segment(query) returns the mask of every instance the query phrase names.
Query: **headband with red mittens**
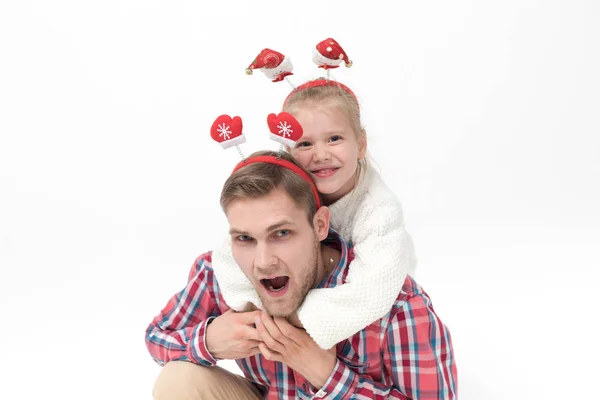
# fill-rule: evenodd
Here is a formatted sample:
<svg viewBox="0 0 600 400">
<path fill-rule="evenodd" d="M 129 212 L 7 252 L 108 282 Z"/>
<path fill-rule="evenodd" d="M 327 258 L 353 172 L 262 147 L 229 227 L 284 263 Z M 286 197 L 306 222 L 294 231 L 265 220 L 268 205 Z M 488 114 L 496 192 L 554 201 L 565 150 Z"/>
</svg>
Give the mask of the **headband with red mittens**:
<svg viewBox="0 0 600 400">
<path fill-rule="evenodd" d="M 250 164 L 255 163 L 267 163 L 277 165 L 285 168 L 292 171 L 298 175 L 304 180 L 310 184 L 312 192 L 316 202 L 316 207 L 318 210 L 321 206 L 320 197 L 317 188 L 313 181 L 307 173 L 295 164 L 279 157 L 271 156 L 265 155 L 267 156 L 261 156 L 251 157 L 241 162 L 236 166 L 232 172 L 232 174 L 238 170 Z"/>
<path fill-rule="evenodd" d="M 259 162 L 277 165 L 292 171 L 309 183 L 318 209 L 321 205 L 319 194 L 314 182 L 308 174 L 300 167 L 295 164 L 280 157 L 270 156 L 257 156 L 248 158 L 244 158 L 238 144 L 244 143 L 246 140 L 242 132 L 242 121 L 240 117 L 236 116 L 232 118 L 228 115 L 220 115 L 213 123 L 211 127 L 211 137 L 225 149 L 232 146 L 236 146 L 243 160 L 238 163 L 232 172 L 232 174 L 245 166 Z M 278 114 L 268 114 L 267 121 L 271 133 L 270 138 L 284 146 L 294 147 L 295 143 L 300 139 L 303 133 L 302 127 L 298 121 L 290 114 L 286 112 L 282 112 Z"/>
</svg>

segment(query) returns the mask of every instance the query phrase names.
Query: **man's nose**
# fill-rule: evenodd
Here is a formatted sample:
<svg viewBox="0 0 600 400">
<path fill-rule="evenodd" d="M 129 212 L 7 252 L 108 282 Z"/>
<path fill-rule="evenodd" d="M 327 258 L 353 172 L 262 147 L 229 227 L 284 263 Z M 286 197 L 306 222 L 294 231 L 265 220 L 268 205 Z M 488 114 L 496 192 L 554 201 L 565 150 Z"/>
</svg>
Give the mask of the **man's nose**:
<svg viewBox="0 0 600 400">
<path fill-rule="evenodd" d="M 258 243 L 255 248 L 255 259 L 254 261 L 255 267 L 263 270 L 271 268 L 277 264 L 277 258 L 268 244 L 264 243 Z"/>
</svg>

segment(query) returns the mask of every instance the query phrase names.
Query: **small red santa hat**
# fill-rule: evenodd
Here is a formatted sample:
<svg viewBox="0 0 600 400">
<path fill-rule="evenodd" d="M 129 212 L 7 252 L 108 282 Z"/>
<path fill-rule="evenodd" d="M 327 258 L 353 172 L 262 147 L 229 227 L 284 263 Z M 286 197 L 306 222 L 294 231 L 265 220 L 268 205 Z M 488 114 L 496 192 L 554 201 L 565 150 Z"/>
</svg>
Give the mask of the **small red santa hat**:
<svg viewBox="0 0 600 400">
<path fill-rule="evenodd" d="M 348 57 L 346 53 L 336 40 L 332 38 L 328 38 L 316 44 L 316 50 L 321 57 L 323 58 L 319 61 L 315 60 L 318 64 L 321 63 L 318 67 L 327 68 L 336 68 L 340 64 L 342 59 L 344 62 L 346 67 L 352 67 L 352 61 Z"/>
<path fill-rule="evenodd" d="M 285 57 L 282 53 L 266 48 L 264 48 L 253 61 L 246 69 L 246 74 L 251 75 L 254 69 L 260 69 L 265 68 L 272 69 L 278 67 L 284 61 Z"/>
<path fill-rule="evenodd" d="M 259 69 L 264 73 L 266 77 L 270 79 L 274 82 L 279 82 L 283 80 L 288 76 L 293 75 L 293 65 L 288 57 L 281 53 L 265 47 L 259 54 L 250 65 L 246 69 L 246 74 L 252 75 L 254 69 Z"/>
</svg>

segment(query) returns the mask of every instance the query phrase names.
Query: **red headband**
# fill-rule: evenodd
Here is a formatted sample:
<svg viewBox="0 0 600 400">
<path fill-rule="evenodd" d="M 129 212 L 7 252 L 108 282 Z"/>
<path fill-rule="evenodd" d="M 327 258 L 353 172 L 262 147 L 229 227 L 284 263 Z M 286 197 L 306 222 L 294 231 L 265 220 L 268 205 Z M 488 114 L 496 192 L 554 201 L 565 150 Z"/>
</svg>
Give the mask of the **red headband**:
<svg viewBox="0 0 600 400">
<path fill-rule="evenodd" d="M 294 172 L 307 182 L 310 184 L 312 192 L 316 202 L 317 210 L 321 207 L 320 197 L 316 187 L 313 181 L 307 173 L 295 164 L 284 159 L 278 158 L 274 156 L 258 156 L 252 157 L 238 163 L 232 172 L 232 174 L 247 165 L 255 163 L 267 163 L 275 165 L 278 165 Z"/>
<path fill-rule="evenodd" d="M 291 96 L 296 92 L 310 88 L 324 86 L 331 86 L 338 87 L 342 89 L 353 97 L 358 106 L 358 100 L 355 94 L 350 88 L 339 82 L 322 78 L 307 82 L 295 88 L 287 97 L 284 102 L 284 107 L 288 101 Z"/>
</svg>

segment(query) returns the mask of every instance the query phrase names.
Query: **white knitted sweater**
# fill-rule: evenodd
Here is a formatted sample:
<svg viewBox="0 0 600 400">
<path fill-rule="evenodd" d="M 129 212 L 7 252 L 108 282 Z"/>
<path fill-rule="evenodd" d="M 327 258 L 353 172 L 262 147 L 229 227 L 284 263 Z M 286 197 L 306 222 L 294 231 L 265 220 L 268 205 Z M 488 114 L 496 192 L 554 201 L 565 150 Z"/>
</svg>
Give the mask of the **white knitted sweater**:
<svg viewBox="0 0 600 400">
<path fill-rule="evenodd" d="M 349 337 L 389 312 L 402 287 L 407 273 L 414 277 L 416 260 L 412 239 L 405 229 L 401 204 L 370 164 L 365 174 L 354 190 L 330 206 L 332 227 L 347 241 L 353 244 L 355 258 L 350 264 L 346 283 L 333 288 L 314 289 L 309 292 L 298 311 L 298 316 L 305 329 L 320 347 L 326 349 Z M 262 304 L 250 281 L 234 261 L 231 251 L 231 241 L 228 237 L 222 245 L 212 253 L 212 266 L 224 299 L 231 308 L 238 311 L 247 310 L 251 303 L 262 309 Z"/>
</svg>

